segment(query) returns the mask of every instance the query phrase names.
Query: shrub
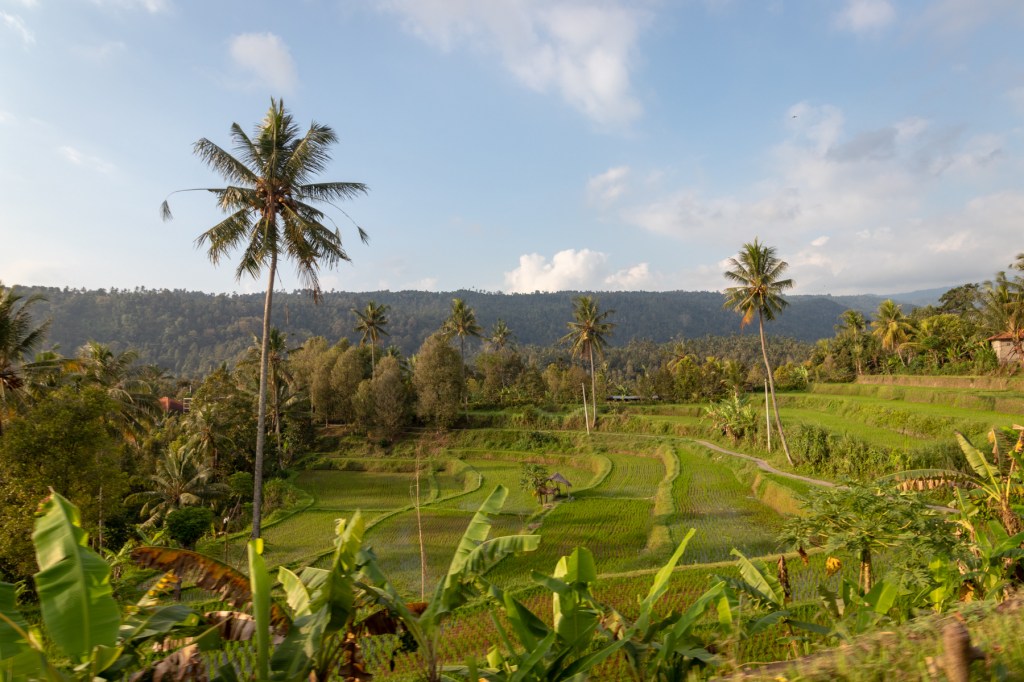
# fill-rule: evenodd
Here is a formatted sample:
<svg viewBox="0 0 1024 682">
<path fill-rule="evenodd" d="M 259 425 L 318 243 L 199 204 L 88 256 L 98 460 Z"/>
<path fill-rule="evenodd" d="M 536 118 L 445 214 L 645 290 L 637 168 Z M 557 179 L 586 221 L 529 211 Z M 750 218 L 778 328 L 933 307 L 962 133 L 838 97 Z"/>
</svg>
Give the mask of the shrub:
<svg viewBox="0 0 1024 682">
<path fill-rule="evenodd" d="M 211 529 L 213 521 L 213 512 L 211 508 L 190 506 L 174 510 L 167 515 L 165 521 L 165 526 L 170 537 L 187 549 L 194 549 L 197 541 L 201 538 Z"/>
</svg>

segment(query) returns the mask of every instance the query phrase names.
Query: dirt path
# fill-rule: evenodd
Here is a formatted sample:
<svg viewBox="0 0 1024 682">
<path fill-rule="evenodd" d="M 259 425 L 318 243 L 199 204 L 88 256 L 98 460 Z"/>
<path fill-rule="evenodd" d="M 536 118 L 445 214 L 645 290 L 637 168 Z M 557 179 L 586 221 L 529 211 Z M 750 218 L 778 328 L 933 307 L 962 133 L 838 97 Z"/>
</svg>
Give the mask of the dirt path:
<svg viewBox="0 0 1024 682">
<path fill-rule="evenodd" d="M 815 485 L 826 487 L 836 487 L 836 484 L 832 482 L 808 477 L 783 471 L 776 468 L 763 459 L 746 454 L 730 450 L 709 442 L 695 439 L 694 442 L 707 448 L 720 453 L 754 462 L 761 470 L 766 472 Z"/>
</svg>

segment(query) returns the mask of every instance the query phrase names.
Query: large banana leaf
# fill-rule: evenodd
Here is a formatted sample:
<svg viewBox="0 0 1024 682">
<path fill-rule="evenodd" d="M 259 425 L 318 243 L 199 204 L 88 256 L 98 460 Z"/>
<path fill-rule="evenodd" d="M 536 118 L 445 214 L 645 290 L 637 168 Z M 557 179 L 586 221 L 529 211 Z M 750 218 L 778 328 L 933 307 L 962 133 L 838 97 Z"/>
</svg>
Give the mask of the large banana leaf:
<svg viewBox="0 0 1024 682">
<path fill-rule="evenodd" d="M 45 670 L 46 665 L 43 653 L 30 642 L 29 626 L 16 607 L 16 585 L 0 582 L 0 679 L 29 679 Z"/>
<path fill-rule="evenodd" d="M 253 607 L 253 613 L 256 623 L 256 679 L 263 682 L 269 679 L 270 627 L 271 579 L 262 555 L 263 545 L 262 539 L 258 538 L 249 541 L 247 548 Z"/>
<path fill-rule="evenodd" d="M 955 436 L 966 459 L 974 472 L 985 484 L 992 485 L 998 485 L 998 472 L 994 467 L 990 465 L 985 456 L 976 448 L 959 432 L 955 432 Z"/>
<path fill-rule="evenodd" d="M 221 596 L 223 600 L 240 609 L 247 608 L 253 599 L 249 578 L 229 565 L 207 556 L 187 550 L 162 547 L 142 546 L 132 551 L 131 559 L 141 566 L 165 571 L 173 571 L 183 579 L 193 580 L 197 586 Z M 275 631 L 282 634 L 289 628 L 290 620 L 284 610 L 272 602 L 270 615 Z"/>
<path fill-rule="evenodd" d="M 765 568 L 764 564 L 759 568 L 737 549 L 732 549 L 731 554 L 737 557 L 737 564 L 744 583 L 733 583 L 759 602 L 762 606 L 780 608 L 784 606 L 784 594 L 778 579 Z"/>
<path fill-rule="evenodd" d="M 120 622 L 120 612 L 111 590 L 109 565 L 98 555 L 86 546 L 87 537 L 80 525 L 78 510 L 67 500 L 55 492 L 43 503 L 41 515 L 36 521 L 33 539 L 40 571 L 34 578 L 40 602 L 43 619 L 50 637 L 59 649 L 76 662 L 86 661 L 96 646 L 113 647 L 116 643 Z"/>
<path fill-rule="evenodd" d="M 491 540 L 487 539 L 494 519 L 500 511 L 508 494 L 504 486 L 498 485 L 483 503 L 470 522 L 460 541 L 445 577 L 439 584 L 435 593 L 422 617 L 426 621 L 434 620 L 463 604 L 468 596 L 464 583 L 469 576 L 481 574 L 509 554 L 534 550 L 539 545 L 540 535 L 520 535 L 499 537 Z"/>
</svg>

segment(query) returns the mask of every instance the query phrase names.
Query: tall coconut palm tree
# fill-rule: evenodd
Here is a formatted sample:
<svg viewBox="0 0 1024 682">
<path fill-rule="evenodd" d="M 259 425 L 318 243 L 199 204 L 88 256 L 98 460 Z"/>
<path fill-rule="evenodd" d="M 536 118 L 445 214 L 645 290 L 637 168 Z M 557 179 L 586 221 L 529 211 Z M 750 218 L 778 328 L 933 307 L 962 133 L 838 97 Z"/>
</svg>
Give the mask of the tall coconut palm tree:
<svg viewBox="0 0 1024 682">
<path fill-rule="evenodd" d="M 321 291 L 318 273 L 321 267 L 331 267 L 349 257 L 343 248 L 340 233 L 324 225 L 327 216 L 312 204 L 322 202 L 334 206 L 333 202 L 367 193 L 366 185 L 355 182 L 314 182 L 316 176 L 326 170 L 330 159 L 330 148 L 338 139 L 331 127 L 313 122 L 303 136 L 282 101 L 272 99 L 270 109 L 250 138 L 236 122 L 230 127 L 235 156 L 206 138 L 200 139 L 194 146 L 195 154 L 230 184 L 223 188 L 203 188 L 215 195 L 219 205 L 228 217 L 199 236 L 196 241 L 197 247 L 206 247 L 209 258 L 215 265 L 237 248 L 242 249 L 242 257 L 236 269 L 236 279 L 246 275 L 257 277 L 266 269 L 267 281 L 264 307 L 254 472 L 254 502 L 252 538 L 260 536 L 270 334 L 273 291 L 280 256 L 294 260 L 300 280 L 316 301 L 320 301 Z M 166 200 L 162 207 L 165 220 L 171 216 Z M 367 234 L 357 226 L 360 237 L 367 242 Z"/>
<path fill-rule="evenodd" d="M 442 327 L 445 336 L 458 336 L 460 343 L 462 390 L 465 404 L 468 409 L 468 396 L 465 385 L 465 337 L 481 338 L 482 329 L 476 319 L 474 310 L 466 304 L 463 299 L 456 298 L 452 300 L 449 316 Z"/>
<path fill-rule="evenodd" d="M 896 353 L 903 364 L 903 357 L 900 351 L 901 347 L 909 341 L 913 332 L 913 325 L 903 312 L 902 307 L 889 298 L 880 304 L 874 319 L 871 323 L 872 335 L 879 339 L 884 350 Z"/>
<path fill-rule="evenodd" d="M 33 295 L 28 298 L 15 294 L 13 288 L 5 287 L 0 281 L 0 434 L 3 429 L 3 423 L 7 413 L 24 388 L 23 362 L 43 340 L 49 328 L 49 320 L 35 326 L 29 309 L 44 298 L 38 295 Z"/>
<path fill-rule="evenodd" d="M 737 256 L 728 260 L 729 269 L 723 275 L 738 285 L 725 289 L 726 299 L 724 306 L 742 314 L 741 326 L 747 325 L 756 317 L 758 322 L 761 347 L 776 425 L 786 458 L 790 465 L 794 463 L 786 440 L 777 405 L 772 368 L 769 361 L 763 322 L 773 320 L 789 304 L 782 296 L 783 292 L 793 287 L 793 280 L 782 278 L 789 264 L 777 257 L 775 248 L 762 244 L 756 237 L 753 242 L 744 244 Z"/>
<path fill-rule="evenodd" d="M 589 361 L 592 391 L 593 415 L 591 421 L 591 427 L 596 426 L 596 385 L 595 354 L 601 356 L 608 343 L 607 337 L 611 335 L 616 323 L 607 322 L 607 318 L 615 312 L 614 310 L 600 311 L 597 299 L 590 296 L 578 296 L 573 299 L 573 321 L 567 323 L 569 331 L 559 342 L 568 344 L 573 357 L 586 357 Z"/>
<path fill-rule="evenodd" d="M 357 317 L 356 331 L 362 333 L 361 344 L 369 340 L 371 348 L 371 376 L 375 377 L 376 364 L 375 357 L 375 349 L 381 335 L 389 336 L 388 332 L 383 328 L 388 324 L 387 313 L 390 307 L 385 304 L 377 304 L 371 299 L 362 312 L 353 307 L 352 311 Z"/>
</svg>

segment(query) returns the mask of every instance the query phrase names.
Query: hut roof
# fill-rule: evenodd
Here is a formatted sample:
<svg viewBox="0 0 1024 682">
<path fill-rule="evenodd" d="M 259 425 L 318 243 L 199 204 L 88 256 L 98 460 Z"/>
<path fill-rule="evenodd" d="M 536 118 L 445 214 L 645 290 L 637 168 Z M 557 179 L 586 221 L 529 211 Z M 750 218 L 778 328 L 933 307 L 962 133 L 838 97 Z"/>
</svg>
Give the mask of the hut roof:
<svg viewBox="0 0 1024 682">
<path fill-rule="evenodd" d="M 559 484 L 563 484 L 571 487 L 572 484 L 563 476 L 559 473 L 556 473 L 550 476 L 546 481 L 553 481 Z"/>
</svg>

